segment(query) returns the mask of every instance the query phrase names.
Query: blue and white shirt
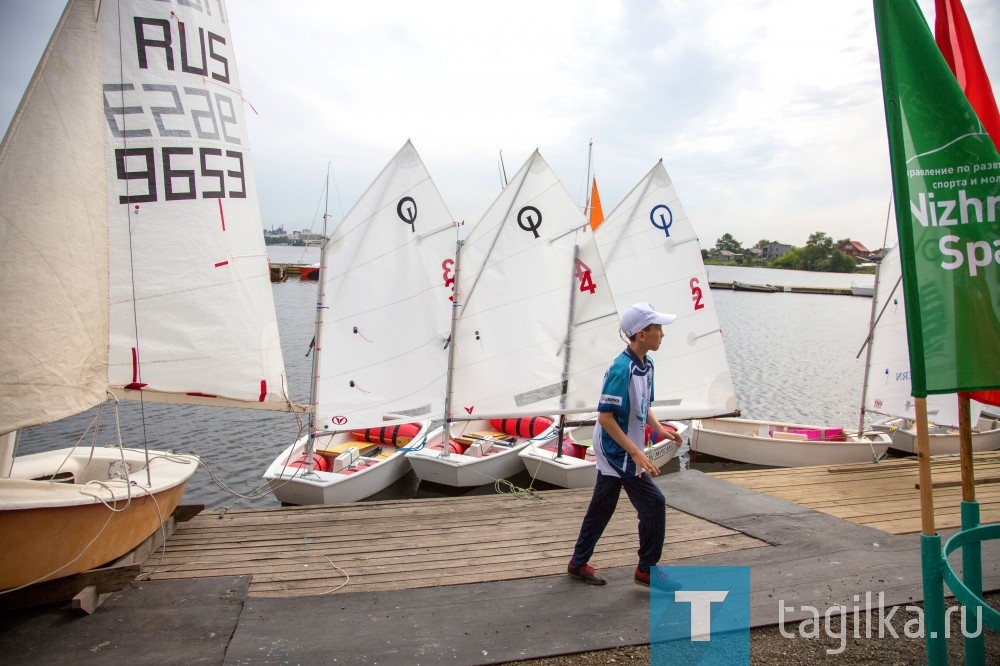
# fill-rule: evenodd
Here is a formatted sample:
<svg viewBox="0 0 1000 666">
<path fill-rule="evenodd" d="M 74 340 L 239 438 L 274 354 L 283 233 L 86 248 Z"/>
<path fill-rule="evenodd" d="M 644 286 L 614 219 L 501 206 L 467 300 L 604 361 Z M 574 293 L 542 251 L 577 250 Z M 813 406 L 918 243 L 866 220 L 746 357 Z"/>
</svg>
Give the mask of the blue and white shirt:
<svg viewBox="0 0 1000 666">
<path fill-rule="evenodd" d="M 648 411 L 653 400 L 653 362 L 647 355 L 645 364 L 627 347 L 612 363 L 605 375 L 598 407 L 598 412 L 612 412 L 616 421 L 632 442 L 641 448 L 645 441 L 645 429 Z M 597 424 L 594 431 L 594 450 L 597 467 L 600 473 L 620 477 L 627 475 L 635 476 L 637 472 L 636 465 L 627 452 L 607 433 Z"/>
</svg>

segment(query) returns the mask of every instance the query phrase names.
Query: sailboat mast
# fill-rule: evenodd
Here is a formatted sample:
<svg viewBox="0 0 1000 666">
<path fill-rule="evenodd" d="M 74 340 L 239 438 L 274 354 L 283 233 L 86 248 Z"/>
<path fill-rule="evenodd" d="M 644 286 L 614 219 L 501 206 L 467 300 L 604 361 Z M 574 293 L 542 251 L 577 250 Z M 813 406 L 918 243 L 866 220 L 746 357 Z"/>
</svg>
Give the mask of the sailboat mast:
<svg viewBox="0 0 1000 666">
<path fill-rule="evenodd" d="M 564 347 L 565 352 L 562 379 L 562 386 L 560 400 L 560 413 L 556 453 L 557 458 L 562 457 L 564 431 L 569 377 L 575 315 L 576 286 L 575 282 L 578 269 L 577 264 L 579 257 L 579 242 L 574 244 L 573 260 L 571 264 L 570 298 L 566 337 Z"/>
<path fill-rule="evenodd" d="M 872 344 L 876 325 L 883 313 L 876 314 L 879 291 L 879 281 L 882 267 L 880 258 L 876 263 L 876 267 L 873 290 L 872 306 L 870 314 L 869 330 L 865 343 L 867 347 L 864 376 L 862 389 L 858 433 L 859 437 L 864 432 L 865 408 L 872 353 Z M 884 257 L 893 200 L 893 196 L 890 192 L 889 204 L 882 244 L 882 259 Z M 891 297 L 898 285 L 893 285 L 893 291 L 883 303 L 883 312 Z"/>
<path fill-rule="evenodd" d="M 452 411 L 451 407 L 453 384 L 452 380 L 454 363 L 456 335 L 461 284 L 460 275 L 461 251 L 463 242 L 460 238 L 456 244 L 454 271 L 455 288 L 452 305 L 452 315 L 449 340 L 446 379 L 446 392 L 444 405 L 445 419 L 442 441 L 442 457 L 448 457 L 451 442 L 450 433 L 450 428 L 452 421 Z"/>
<path fill-rule="evenodd" d="M 502 149 L 499 152 L 499 164 L 501 180 L 501 188 L 505 188 L 508 184 L 508 180 L 502 155 Z"/>
<path fill-rule="evenodd" d="M 864 431 L 865 413 L 865 408 L 872 353 L 873 341 L 876 323 L 877 297 L 879 293 L 879 279 L 881 271 L 881 261 L 875 271 L 872 303 L 867 344 L 865 367 L 861 398 L 860 413 L 858 431 L 859 437 Z"/>
<path fill-rule="evenodd" d="M 326 308 L 324 284 L 327 273 L 326 261 L 327 257 L 326 249 L 329 242 L 327 224 L 330 216 L 328 212 L 330 173 L 330 163 L 328 169 L 325 185 L 325 196 L 323 220 L 323 243 L 321 247 L 319 276 L 317 282 L 317 293 L 316 312 L 314 328 L 314 342 L 311 372 L 309 403 L 312 408 L 309 412 L 308 429 L 308 436 L 306 450 L 307 474 L 313 473 L 313 456 L 316 432 L 316 406 L 318 391 L 321 348 L 321 336 L 323 321 L 323 312 Z"/>
</svg>

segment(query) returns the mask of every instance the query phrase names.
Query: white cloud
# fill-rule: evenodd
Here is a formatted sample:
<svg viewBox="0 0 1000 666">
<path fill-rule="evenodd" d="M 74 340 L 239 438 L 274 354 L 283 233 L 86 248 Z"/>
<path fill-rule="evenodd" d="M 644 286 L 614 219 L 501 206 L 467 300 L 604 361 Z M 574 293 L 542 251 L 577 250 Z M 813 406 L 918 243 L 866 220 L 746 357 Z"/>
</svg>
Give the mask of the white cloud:
<svg viewBox="0 0 1000 666">
<path fill-rule="evenodd" d="M 872 4 L 864 0 L 647 1 L 643 0 L 511 0 L 502 4 L 456 0 L 380 0 L 376 2 L 230 0 L 228 7 L 244 97 L 258 112 L 248 111 L 248 126 L 264 224 L 299 229 L 312 224 L 329 161 L 343 201 L 332 205 L 336 215 L 350 206 L 404 141 L 413 139 L 455 216 L 474 222 L 499 191 L 499 150 L 511 175 L 537 146 L 575 197 L 584 199 L 588 140 L 594 139 L 594 161 L 606 212 L 662 157 L 706 246 L 727 231 L 748 244 L 767 237 L 802 245 L 814 230 L 857 239 L 871 247 L 880 245 L 890 187 L 888 162 Z M 0 66 L 0 125 L 8 122 L 60 9 L 30 0 L 0 0 L 0 40 L 6 56 Z M 965 0 L 988 72 L 1000 72 L 1000 6 L 990 0 Z M 933 16 L 933 0 L 919 0 L 926 15 Z"/>
</svg>

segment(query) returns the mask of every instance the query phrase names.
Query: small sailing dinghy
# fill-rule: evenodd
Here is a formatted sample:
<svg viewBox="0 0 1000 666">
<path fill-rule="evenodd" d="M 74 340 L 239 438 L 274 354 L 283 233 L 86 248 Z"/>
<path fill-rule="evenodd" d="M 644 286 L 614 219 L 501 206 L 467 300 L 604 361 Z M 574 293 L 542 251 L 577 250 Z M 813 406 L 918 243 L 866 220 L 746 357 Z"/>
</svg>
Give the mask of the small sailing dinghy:
<svg viewBox="0 0 1000 666">
<path fill-rule="evenodd" d="M 13 588 L 93 569 L 127 553 L 159 529 L 173 511 L 198 464 L 197 457 L 119 445 L 108 448 L 86 445 L 15 456 L 15 431 L 81 413 L 110 399 L 292 410 L 284 396 L 284 369 L 228 20 L 221 3 L 209 5 L 70 0 L 0 147 L 0 252 L 0 301 L 5 305 L 0 334 L 4 349 L 0 362 L 0 496 L 0 588 Z M 39 220 L 57 220 L 59 233 L 40 235 Z M 184 55 L 184 43 L 202 54 L 211 35 L 211 58 Z M 178 442 L 179 447 L 197 447 L 198 442 Z"/>
<path fill-rule="evenodd" d="M 734 461 L 770 467 L 793 467 L 871 462 L 884 456 L 890 442 L 888 435 L 880 431 L 867 431 L 859 435 L 841 428 L 813 425 L 734 418 L 717 418 L 692 421 L 691 450 Z"/>
<path fill-rule="evenodd" d="M 887 253 L 879 265 L 865 379 L 864 412 L 883 414 L 888 417 L 869 426 L 888 430 L 892 441 L 891 449 L 913 454 L 917 453 L 915 401 L 911 396 L 910 367 L 901 267 L 897 246 Z M 959 453 L 958 413 L 957 396 L 953 394 L 930 394 L 926 399 L 928 413 L 930 451 L 932 455 Z M 973 451 L 987 451 L 1000 449 L 1000 420 L 982 413 L 982 403 L 970 400 Z"/>
<path fill-rule="evenodd" d="M 664 312 L 676 313 L 679 317 L 666 328 L 663 347 L 652 356 L 656 370 L 653 409 L 655 416 L 683 435 L 688 429 L 681 419 L 731 413 L 737 408 L 722 337 L 697 239 L 675 193 L 661 160 L 650 170 L 606 219 L 592 225 L 599 253 L 617 309 L 623 310 L 634 302 L 648 301 Z M 591 487 L 597 477 L 592 454 L 582 443 L 592 439 L 592 424 L 574 428 L 567 436 L 576 442 L 567 458 L 556 441 L 535 443 L 520 454 L 528 471 L 535 478 L 564 487 Z M 673 441 L 650 442 L 646 452 L 662 469 L 679 449 Z M 572 416 L 569 421 L 587 421 L 588 417 Z M 621 343 L 617 329 L 607 334 L 617 339 Z"/>
<path fill-rule="evenodd" d="M 803 456 L 786 452 L 776 457 L 780 463 L 758 461 L 776 459 L 769 447 L 775 440 L 769 434 L 762 440 L 759 436 L 760 422 L 746 422 L 746 429 L 758 434 L 744 438 L 731 430 L 740 426 L 741 419 L 719 418 L 737 411 L 737 403 L 720 326 L 696 234 L 662 161 L 657 163 L 594 233 L 618 308 L 637 301 L 648 300 L 659 310 L 676 313 L 678 318 L 666 328 L 665 342 L 655 356 L 656 381 L 653 411 L 658 419 L 691 420 L 691 450 L 740 461 L 789 466 L 827 462 L 823 457 L 813 457 L 811 463 L 800 462 L 816 454 L 812 447 L 800 446 Z"/>
<path fill-rule="evenodd" d="M 289 504 L 330 504 L 352 502 L 373 495 L 402 477 L 410 468 L 405 452 L 422 446 L 432 419 L 443 415 L 457 229 L 435 185 L 413 145 L 408 141 L 385 167 L 332 234 L 321 255 L 312 394 L 315 411 L 308 435 L 281 452 L 263 475 L 278 501 Z"/>
<path fill-rule="evenodd" d="M 458 255 L 457 301 L 451 340 L 445 426 L 430 436 L 424 449 L 406 454 L 419 479 L 460 487 L 492 483 L 525 469 L 518 454 L 533 441 L 546 441 L 556 436 L 558 416 L 595 410 L 605 368 L 620 350 L 617 316 L 588 222 L 537 150 L 512 179 L 462 243 Z M 545 417 L 548 428 L 496 428 L 495 421 Z M 471 439 L 465 448 L 461 438 Z"/>
<path fill-rule="evenodd" d="M 596 482 L 597 472 L 595 456 L 593 450 L 593 437 L 595 414 L 590 414 L 589 418 L 578 421 L 575 417 L 569 417 L 570 427 L 565 429 L 561 449 L 557 437 L 534 443 L 519 452 L 525 467 L 532 478 L 563 488 L 578 488 L 593 487 Z M 680 445 L 672 440 L 655 440 L 652 428 L 647 426 L 644 453 L 662 470 L 678 452 Z M 663 426 L 679 433 L 683 437 L 688 429 L 687 425 L 678 421 L 665 421 Z"/>
</svg>

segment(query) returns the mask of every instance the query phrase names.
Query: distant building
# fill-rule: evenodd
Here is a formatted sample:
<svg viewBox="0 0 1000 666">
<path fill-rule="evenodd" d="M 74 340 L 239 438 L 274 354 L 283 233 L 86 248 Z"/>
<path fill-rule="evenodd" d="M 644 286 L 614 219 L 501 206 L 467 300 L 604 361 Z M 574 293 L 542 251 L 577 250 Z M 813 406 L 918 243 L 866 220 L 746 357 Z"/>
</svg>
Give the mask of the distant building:
<svg viewBox="0 0 1000 666">
<path fill-rule="evenodd" d="M 737 258 L 743 255 L 726 250 L 721 250 L 716 253 L 717 258 L 723 261 L 733 261 Z"/>
<path fill-rule="evenodd" d="M 771 260 L 779 258 L 790 251 L 791 251 L 792 247 L 791 245 L 781 243 L 776 241 L 773 241 L 768 243 L 761 248 L 762 254 L 762 258 L 766 260 Z"/>
<path fill-rule="evenodd" d="M 848 240 L 841 244 L 837 249 L 846 254 L 853 257 L 858 260 L 867 260 L 871 252 L 862 244 L 860 242 Z"/>
<path fill-rule="evenodd" d="M 323 241 L 323 236 L 320 234 L 314 233 L 308 230 L 304 230 L 302 231 L 296 231 L 292 232 L 293 238 L 305 245 L 322 245 Z"/>
</svg>

